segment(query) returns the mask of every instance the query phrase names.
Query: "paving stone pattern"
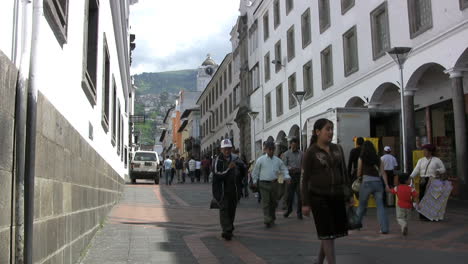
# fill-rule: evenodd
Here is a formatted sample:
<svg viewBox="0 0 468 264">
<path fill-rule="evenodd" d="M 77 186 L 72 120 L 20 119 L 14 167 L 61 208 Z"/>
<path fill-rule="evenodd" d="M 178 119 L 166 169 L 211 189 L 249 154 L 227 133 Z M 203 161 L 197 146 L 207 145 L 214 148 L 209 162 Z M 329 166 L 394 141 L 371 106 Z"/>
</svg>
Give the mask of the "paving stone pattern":
<svg viewBox="0 0 468 264">
<path fill-rule="evenodd" d="M 316 256 L 320 243 L 317 239 L 313 219 L 298 220 L 293 215 L 286 219 L 282 216 L 283 211 L 277 211 L 277 224 L 271 229 L 264 228 L 261 207 L 252 195 L 247 199 L 242 199 L 237 211 L 235 236 L 232 241 L 226 242 L 220 236 L 219 216 L 218 211 L 207 209 L 211 196 L 211 184 L 177 184 L 170 186 L 142 182 L 136 185 L 126 185 L 123 198 L 112 210 L 104 226 L 92 241 L 87 255 L 80 262 L 84 264 L 134 263 L 312 263 Z M 401 236 L 393 207 L 388 211 L 391 224 L 391 234 L 381 235 L 379 231 L 375 209 L 369 209 L 362 231 L 352 231 L 348 237 L 337 240 L 337 263 L 355 264 L 423 263 L 427 264 L 436 263 L 467 263 L 468 255 L 468 208 L 466 203 L 450 201 L 446 220 L 441 222 L 419 222 L 415 214 L 410 224 L 410 232 L 407 238 Z"/>
</svg>

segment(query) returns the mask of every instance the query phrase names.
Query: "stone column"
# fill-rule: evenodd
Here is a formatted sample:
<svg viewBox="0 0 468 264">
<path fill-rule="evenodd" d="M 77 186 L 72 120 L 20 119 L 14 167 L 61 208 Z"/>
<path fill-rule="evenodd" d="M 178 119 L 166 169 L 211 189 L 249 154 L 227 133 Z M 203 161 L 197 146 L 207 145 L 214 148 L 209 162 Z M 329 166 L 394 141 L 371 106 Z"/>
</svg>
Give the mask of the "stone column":
<svg viewBox="0 0 468 264">
<path fill-rule="evenodd" d="M 456 156 L 457 164 L 457 174 L 460 186 L 460 194 L 462 199 L 468 199 L 468 165 L 467 163 L 468 159 L 467 124 L 465 112 L 465 100 L 463 84 L 463 71 L 467 71 L 468 69 L 453 69 L 446 70 L 445 73 L 449 74 L 452 81 L 452 97 L 454 117 L 455 131 Z"/>
<path fill-rule="evenodd" d="M 412 157 L 412 151 L 416 149 L 416 132 L 415 123 L 414 100 L 414 96 L 416 89 L 410 88 L 406 88 L 404 92 L 405 116 L 406 138 L 406 161 L 408 172 L 411 172 L 413 168 Z"/>
</svg>

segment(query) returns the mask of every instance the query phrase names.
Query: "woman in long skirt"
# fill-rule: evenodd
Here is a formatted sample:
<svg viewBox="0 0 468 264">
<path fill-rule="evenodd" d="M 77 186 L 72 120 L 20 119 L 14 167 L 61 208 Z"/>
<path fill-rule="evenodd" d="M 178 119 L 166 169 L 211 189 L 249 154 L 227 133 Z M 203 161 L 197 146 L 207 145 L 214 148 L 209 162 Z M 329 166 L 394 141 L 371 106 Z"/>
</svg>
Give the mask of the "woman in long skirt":
<svg viewBox="0 0 468 264">
<path fill-rule="evenodd" d="M 326 258 L 328 264 L 332 264 L 336 263 L 334 240 L 340 237 L 347 236 L 348 232 L 347 207 L 354 203 L 350 186 L 351 184 L 348 177 L 342 148 L 338 145 L 331 143 L 333 138 L 333 123 L 327 119 L 320 119 L 314 124 L 312 141 L 304 156 L 302 185 L 303 215 L 310 216 L 310 211 L 312 211 L 318 237 L 321 241 L 321 245 L 318 257 L 317 263 L 322 264 Z"/>
</svg>

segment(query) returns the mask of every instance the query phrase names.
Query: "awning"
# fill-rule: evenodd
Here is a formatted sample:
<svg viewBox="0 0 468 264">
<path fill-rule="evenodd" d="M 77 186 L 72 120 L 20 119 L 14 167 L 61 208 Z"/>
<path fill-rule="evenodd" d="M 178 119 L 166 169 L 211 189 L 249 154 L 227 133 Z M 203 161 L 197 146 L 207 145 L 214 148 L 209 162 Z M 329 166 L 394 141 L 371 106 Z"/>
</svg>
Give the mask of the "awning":
<svg viewBox="0 0 468 264">
<path fill-rule="evenodd" d="M 159 140 L 161 142 L 163 142 L 166 134 L 166 130 L 163 130 Z"/>
<path fill-rule="evenodd" d="M 178 130 L 179 133 L 183 132 L 183 131 L 187 125 L 188 124 L 188 120 L 186 118 L 186 121 L 185 119 Z"/>
</svg>

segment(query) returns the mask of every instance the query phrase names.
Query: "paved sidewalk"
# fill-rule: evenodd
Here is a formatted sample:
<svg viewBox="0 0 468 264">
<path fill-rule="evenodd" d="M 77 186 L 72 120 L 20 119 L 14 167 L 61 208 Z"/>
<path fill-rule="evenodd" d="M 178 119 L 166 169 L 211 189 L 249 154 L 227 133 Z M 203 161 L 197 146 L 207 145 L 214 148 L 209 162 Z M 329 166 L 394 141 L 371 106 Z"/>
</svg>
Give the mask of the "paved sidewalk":
<svg viewBox="0 0 468 264">
<path fill-rule="evenodd" d="M 293 213 L 287 220 L 282 215 L 283 211 L 278 210 L 277 225 L 270 229 L 264 227 L 261 209 L 255 198 L 242 199 L 237 211 L 235 236 L 232 241 L 226 242 L 220 238 L 219 216 L 218 211 L 207 209 L 211 198 L 211 185 L 186 183 L 172 186 L 143 184 L 127 185 L 122 199 L 111 212 L 102 230 L 97 233 L 81 263 L 85 264 L 128 263 L 312 263 L 318 250 L 319 242 L 316 238 L 314 223 L 310 217 L 301 221 L 295 218 Z M 389 210 L 391 233 L 386 236 L 379 233 L 375 209 L 370 209 L 364 223 L 365 227 L 360 231 L 353 231 L 348 237 L 337 240 L 337 263 L 383 264 L 392 263 L 457 264 L 468 263 L 468 208 L 466 203 L 450 201 L 446 222 L 420 222 L 415 215 L 410 223 L 409 236 L 404 239 L 399 233 L 399 227 L 396 222 L 394 209 Z"/>
</svg>

